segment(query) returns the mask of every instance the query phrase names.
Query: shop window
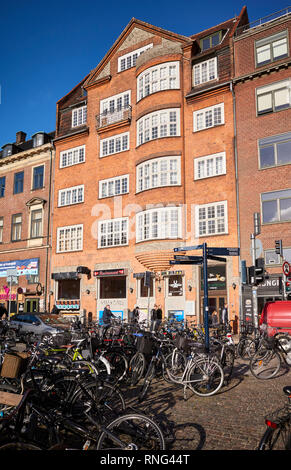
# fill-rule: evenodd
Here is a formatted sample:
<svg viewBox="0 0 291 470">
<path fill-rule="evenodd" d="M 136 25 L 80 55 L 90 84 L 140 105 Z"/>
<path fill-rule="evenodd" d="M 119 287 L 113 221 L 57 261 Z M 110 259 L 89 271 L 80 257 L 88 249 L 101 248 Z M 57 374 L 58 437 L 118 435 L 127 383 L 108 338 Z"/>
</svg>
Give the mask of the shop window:
<svg viewBox="0 0 291 470">
<path fill-rule="evenodd" d="M 108 277 L 100 278 L 100 299 L 126 298 L 126 277 L 124 276 L 114 276 L 112 277 Z"/>
<path fill-rule="evenodd" d="M 80 280 L 78 279 L 67 279 L 65 280 L 59 280 L 58 283 L 58 299 L 62 299 L 66 300 L 67 299 L 69 300 L 80 299 Z"/>
</svg>

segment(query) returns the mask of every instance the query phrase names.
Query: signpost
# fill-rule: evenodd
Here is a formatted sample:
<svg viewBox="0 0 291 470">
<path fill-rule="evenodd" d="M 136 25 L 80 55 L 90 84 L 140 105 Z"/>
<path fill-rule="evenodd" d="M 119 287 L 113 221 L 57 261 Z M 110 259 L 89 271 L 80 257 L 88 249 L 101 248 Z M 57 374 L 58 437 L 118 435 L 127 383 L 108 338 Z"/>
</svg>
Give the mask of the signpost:
<svg viewBox="0 0 291 470">
<path fill-rule="evenodd" d="M 174 265 L 178 264 L 193 265 L 203 265 L 203 274 L 204 306 L 204 318 L 205 340 L 205 348 L 208 353 L 209 349 L 209 326 L 208 315 L 209 311 L 208 300 L 208 272 L 207 259 L 215 260 L 217 261 L 226 262 L 226 258 L 218 257 L 222 255 L 227 256 L 239 256 L 240 251 L 239 248 L 207 247 L 207 243 L 203 243 L 202 245 L 199 245 L 187 247 L 182 247 L 174 248 L 174 252 L 185 251 L 198 250 L 202 250 L 203 256 L 174 255 L 174 260 L 170 260 L 170 264 Z"/>
<path fill-rule="evenodd" d="M 11 308 L 11 291 L 12 283 L 15 279 L 15 277 L 17 282 L 17 279 L 18 273 L 17 269 L 7 269 L 7 281 L 9 284 L 9 299 L 8 316 L 8 320 L 10 320 Z"/>
</svg>

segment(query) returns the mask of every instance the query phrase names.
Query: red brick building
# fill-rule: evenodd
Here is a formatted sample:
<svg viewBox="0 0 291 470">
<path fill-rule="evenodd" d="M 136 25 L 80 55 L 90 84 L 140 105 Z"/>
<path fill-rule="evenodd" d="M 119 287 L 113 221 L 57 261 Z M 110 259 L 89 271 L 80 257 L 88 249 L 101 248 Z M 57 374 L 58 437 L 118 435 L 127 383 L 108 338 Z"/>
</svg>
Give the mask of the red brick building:
<svg viewBox="0 0 291 470">
<path fill-rule="evenodd" d="M 11 313 L 40 311 L 49 309 L 51 238 L 51 224 L 50 214 L 51 210 L 52 178 L 54 159 L 54 149 L 52 143 L 54 133 L 37 132 L 27 141 L 25 132 L 16 132 L 16 142 L 4 144 L 0 153 L 0 301 Z M 12 278 L 8 274 L 13 273 L 17 275 Z"/>
<path fill-rule="evenodd" d="M 257 238 L 257 256 L 264 258 L 266 269 L 271 277 L 258 290 L 259 313 L 265 301 L 269 299 L 281 299 L 282 295 L 279 290 L 279 278 L 282 274 L 282 259 L 275 252 L 275 240 L 282 240 L 285 260 L 291 261 L 291 110 L 291 96 L 290 92 L 291 78 L 290 40 L 291 36 L 291 18 L 289 9 L 271 15 L 237 29 L 233 42 L 235 71 L 234 80 L 236 120 L 239 211 L 239 227 L 241 243 L 241 259 L 246 260 L 247 266 L 252 265 L 250 235 L 253 231 L 253 221 L 254 213 L 259 213 L 261 220 L 261 233 Z M 247 301 L 251 295 L 246 287 L 243 302 Z"/>
<path fill-rule="evenodd" d="M 202 322 L 202 274 L 200 266 L 170 265 L 174 248 L 206 242 L 209 247 L 238 247 L 236 187 L 232 77 L 233 69 L 232 39 L 236 28 L 248 22 L 246 9 L 239 16 L 201 33 L 187 37 L 132 19 L 96 68 L 57 104 L 57 121 L 55 141 L 56 159 L 54 182 L 52 281 L 53 300 L 60 309 L 69 313 L 90 313 L 98 319 L 106 304 L 125 319 L 136 304 L 145 316 L 154 303 L 161 304 L 165 318 L 176 315 Z M 238 314 L 238 289 L 239 281 L 238 258 L 229 256 L 226 263 L 209 262 L 210 307 L 219 311 L 226 301 L 229 305 L 230 318 Z M 143 280 L 145 271 L 152 272 L 150 290 L 144 287 Z"/>
</svg>

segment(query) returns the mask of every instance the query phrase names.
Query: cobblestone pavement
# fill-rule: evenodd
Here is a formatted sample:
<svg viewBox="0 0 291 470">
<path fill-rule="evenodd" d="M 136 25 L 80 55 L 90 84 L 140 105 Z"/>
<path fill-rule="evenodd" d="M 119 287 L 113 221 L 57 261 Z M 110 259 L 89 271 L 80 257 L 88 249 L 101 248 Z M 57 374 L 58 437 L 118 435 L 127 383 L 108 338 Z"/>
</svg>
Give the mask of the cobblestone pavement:
<svg viewBox="0 0 291 470">
<path fill-rule="evenodd" d="M 274 411 L 284 405 L 286 398 L 282 391 L 283 387 L 291 384 L 291 375 L 286 369 L 282 369 L 279 376 L 273 379 L 264 381 L 256 379 L 249 371 L 248 362 L 236 358 L 232 381 L 215 395 L 210 397 L 201 397 L 188 393 L 188 399 L 184 401 L 183 387 L 166 383 L 163 379 L 152 382 L 146 401 L 138 407 L 156 414 L 161 419 L 173 428 L 175 442 L 167 447 L 172 450 L 255 450 L 265 429 L 264 418 L 270 411 Z M 135 405 L 136 400 L 130 397 L 131 393 L 127 390 L 125 394 L 130 405 Z"/>
</svg>

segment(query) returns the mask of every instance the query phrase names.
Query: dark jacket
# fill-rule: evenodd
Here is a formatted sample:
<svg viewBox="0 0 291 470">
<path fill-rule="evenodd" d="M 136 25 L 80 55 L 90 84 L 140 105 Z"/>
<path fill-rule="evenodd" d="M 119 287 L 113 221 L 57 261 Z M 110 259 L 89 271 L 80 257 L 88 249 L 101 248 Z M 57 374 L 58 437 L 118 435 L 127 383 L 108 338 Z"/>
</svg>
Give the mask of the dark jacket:
<svg viewBox="0 0 291 470">
<path fill-rule="evenodd" d="M 162 311 L 159 307 L 156 311 L 156 319 L 161 320 L 162 320 Z"/>
<path fill-rule="evenodd" d="M 104 324 L 107 324 L 111 322 L 111 318 L 116 316 L 110 311 L 112 310 L 108 309 L 105 307 L 103 312 L 103 316 L 102 319 Z"/>
<path fill-rule="evenodd" d="M 151 319 L 152 321 L 157 319 L 157 310 L 153 308 L 151 311 Z"/>
<path fill-rule="evenodd" d="M 8 316 L 8 313 L 6 308 L 2 305 L 0 305 L 0 319 L 1 319 L 3 315 Z"/>
</svg>

